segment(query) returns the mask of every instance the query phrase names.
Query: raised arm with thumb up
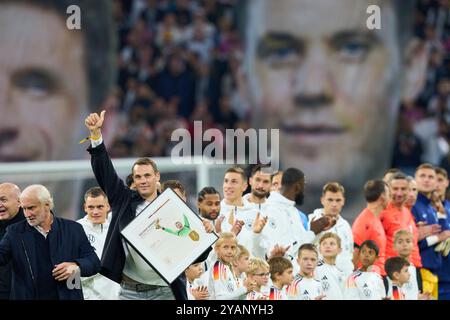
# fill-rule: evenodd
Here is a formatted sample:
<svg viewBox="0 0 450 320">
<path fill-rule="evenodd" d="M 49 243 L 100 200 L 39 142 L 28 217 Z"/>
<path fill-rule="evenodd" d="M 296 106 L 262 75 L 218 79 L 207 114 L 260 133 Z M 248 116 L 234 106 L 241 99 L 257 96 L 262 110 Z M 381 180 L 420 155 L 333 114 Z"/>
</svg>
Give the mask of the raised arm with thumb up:
<svg viewBox="0 0 450 320">
<path fill-rule="evenodd" d="M 104 110 L 102 111 L 101 111 L 100 115 L 96 113 L 92 113 L 88 116 L 86 117 L 85 121 L 85 125 L 90 132 L 90 136 L 95 139 L 100 138 L 101 134 L 101 129 L 103 124 L 106 111 Z"/>
</svg>

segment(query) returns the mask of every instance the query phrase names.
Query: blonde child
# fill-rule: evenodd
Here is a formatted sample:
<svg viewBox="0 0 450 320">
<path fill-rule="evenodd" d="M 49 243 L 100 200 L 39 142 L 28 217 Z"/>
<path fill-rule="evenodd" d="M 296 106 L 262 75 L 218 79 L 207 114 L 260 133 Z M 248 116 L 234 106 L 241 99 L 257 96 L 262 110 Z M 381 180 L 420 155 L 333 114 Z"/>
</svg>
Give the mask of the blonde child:
<svg viewBox="0 0 450 320">
<path fill-rule="evenodd" d="M 246 273 L 248 270 L 249 266 L 250 254 L 248 250 L 242 245 L 238 243 L 238 247 L 237 254 L 232 262 L 232 265 L 234 274 L 238 280 L 240 286 L 242 285 L 246 278 Z"/>
<path fill-rule="evenodd" d="M 318 263 L 315 274 L 316 279 L 320 281 L 322 285 L 323 292 L 326 296 L 327 300 L 344 300 L 345 277 L 344 272 L 336 266 L 336 259 L 341 251 L 341 239 L 336 233 L 328 232 L 323 234 L 319 241 L 319 249 L 322 259 Z"/>
<path fill-rule="evenodd" d="M 210 300 L 227 300 L 244 299 L 247 293 L 253 291 L 256 285 L 253 281 L 246 279 L 241 286 L 232 269 L 232 262 L 235 258 L 237 254 L 238 246 L 234 233 L 224 232 L 216 242 L 214 248 L 217 258 L 210 271 L 208 289 L 210 292 Z"/>
<path fill-rule="evenodd" d="M 247 278 L 254 281 L 256 284 L 255 290 L 247 294 L 246 300 L 266 300 L 269 298 L 270 284 L 269 286 L 270 274 L 270 269 L 269 264 L 265 261 L 259 258 L 254 258 L 249 261 L 249 267 L 247 273 Z"/>
<path fill-rule="evenodd" d="M 409 263 L 408 270 L 411 276 L 408 282 L 404 284 L 403 288 L 402 288 L 405 295 L 405 300 L 427 300 L 431 299 L 430 293 L 421 294 L 422 286 L 422 281 L 421 277 L 420 268 L 415 267 L 410 261 L 410 257 L 414 247 L 413 239 L 413 235 L 410 231 L 406 230 L 398 230 L 394 235 L 394 248 L 397 253 L 399 257 L 406 259 Z"/>
</svg>

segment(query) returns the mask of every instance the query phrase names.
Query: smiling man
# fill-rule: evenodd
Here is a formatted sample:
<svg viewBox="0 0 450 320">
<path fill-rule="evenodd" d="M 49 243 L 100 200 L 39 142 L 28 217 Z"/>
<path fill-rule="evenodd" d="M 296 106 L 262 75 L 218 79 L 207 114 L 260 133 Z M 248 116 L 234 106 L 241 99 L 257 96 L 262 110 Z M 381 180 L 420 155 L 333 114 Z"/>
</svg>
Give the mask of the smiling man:
<svg viewBox="0 0 450 320">
<path fill-rule="evenodd" d="M 248 16 L 246 27 L 247 44 L 246 51 L 247 85 L 254 112 L 254 123 L 259 128 L 280 128 L 280 163 L 285 167 L 301 165 L 307 175 L 311 194 L 317 193 L 327 181 L 338 181 L 346 187 L 350 199 L 357 199 L 362 208 L 363 199 L 360 190 L 365 181 L 374 176 L 381 176 L 390 161 L 396 120 L 400 98 L 413 99 L 419 90 L 427 55 L 411 39 L 414 1 L 350 0 L 331 1 L 321 0 L 288 0 L 282 1 L 268 0 L 248 2 Z M 379 5 L 382 16 L 382 30 L 369 30 L 365 24 L 369 16 L 366 12 L 368 5 Z M 348 211 L 357 212 L 360 208 Z"/>
</svg>

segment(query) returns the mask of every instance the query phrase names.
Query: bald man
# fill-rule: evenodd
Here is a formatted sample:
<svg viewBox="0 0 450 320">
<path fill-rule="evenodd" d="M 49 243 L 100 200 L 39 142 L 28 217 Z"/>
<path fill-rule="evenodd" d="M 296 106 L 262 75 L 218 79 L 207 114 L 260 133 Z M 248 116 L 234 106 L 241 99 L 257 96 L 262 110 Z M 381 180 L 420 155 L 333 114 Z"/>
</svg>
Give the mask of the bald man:
<svg viewBox="0 0 450 320">
<path fill-rule="evenodd" d="M 22 208 L 20 206 L 20 201 L 19 199 L 21 191 L 17 185 L 10 183 L 2 183 L 0 186 L 0 242 L 4 235 L 8 226 L 17 222 L 19 222 L 25 219 Z M 6 266 L 0 266 L 0 300 L 5 300 L 9 299 L 11 288 L 11 264 L 7 264 Z"/>
</svg>

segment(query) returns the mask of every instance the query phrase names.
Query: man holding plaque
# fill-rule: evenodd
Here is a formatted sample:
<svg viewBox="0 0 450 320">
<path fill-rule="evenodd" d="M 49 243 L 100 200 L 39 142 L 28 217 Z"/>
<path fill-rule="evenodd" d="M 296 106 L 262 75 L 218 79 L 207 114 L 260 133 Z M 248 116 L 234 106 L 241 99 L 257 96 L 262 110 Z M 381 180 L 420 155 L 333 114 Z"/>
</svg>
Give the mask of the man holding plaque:
<svg viewBox="0 0 450 320">
<path fill-rule="evenodd" d="M 91 156 L 91 163 L 94 174 L 99 185 L 105 192 L 108 198 L 112 211 L 111 221 L 102 257 L 102 267 L 100 273 L 121 285 L 119 300 L 168 300 L 175 299 L 171 289 L 167 284 L 123 238 L 121 232 L 139 213 L 157 197 L 157 184 L 160 180 L 160 174 L 154 161 L 149 158 L 139 158 L 132 167 L 132 172 L 135 189 L 129 189 L 117 175 L 102 139 L 101 129 L 104 121 L 105 111 L 100 114 L 92 113 L 85 119 L 85 124 L 90 133 L 91 146 L 87 149 Z M 211 232 L 212 228 L 205 223 L 206 232 Z"/>
</svg>

